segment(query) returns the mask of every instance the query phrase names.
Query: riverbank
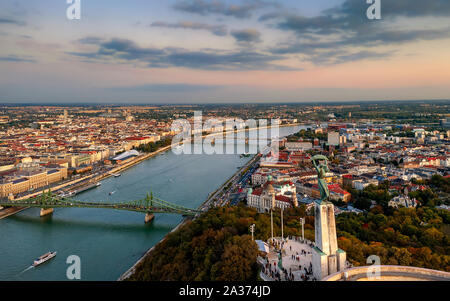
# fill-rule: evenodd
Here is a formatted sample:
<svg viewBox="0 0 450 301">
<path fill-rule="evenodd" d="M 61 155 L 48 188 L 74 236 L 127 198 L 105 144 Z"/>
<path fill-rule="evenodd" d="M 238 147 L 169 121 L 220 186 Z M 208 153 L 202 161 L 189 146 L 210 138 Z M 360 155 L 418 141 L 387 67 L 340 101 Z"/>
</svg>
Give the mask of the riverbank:
<svg viewBox="0 0 450 301">
<path fill-rule="evenodd" d="M 21 197 L 14 199 L 17 200 L 22 200 L 32 198 L 42 194 L 44 191 L 48 191 L 49 190 L 53 192 L 64 188 L 68 186 L 75 185 L 80 182 L 84 181 L 92 177 L 92 175 L 81 178 L 69 181 L 54 186 L 50 188 L 45 188 L 40 190 Z M 9 207 L 11 208 L 7 208 L 0 210 L 0 219 L 2 219 L 10 216 L 30 208 L 31 207 Z M 84 185 L 86 186 L 90 183 L 88 183 Z"/>
<path fill-rule="evenodd" d="M 122 165 L 116 167 L 110 170 L 106 171 L 100 175 L 96 176 L 92 175 L 87 176 L 60 184 L 50 188 L 45 188 L 39 191 L 34 192 L 16 199 L 17 200 L 22 200 L 32 198 L 41 195 L 45 191 L 49 190 L 53 192 L 66 188 L 70 186 L 75 185 L 73 188 L 80 189 L 84 188 L 93 183 L 98 182 L 102 180 L 110 177 L 114 174 L 119 172 L 130 168 L 148 159 L 166 151 L 172 147 L 168 146 L 158 150 L 154 152 L 142 155 L 131 161 Z M 5 218 L 25 210 L 30 208 L 28 207 L 11 208 L 13 207 L 0 210 L 0 219 Z M 86 181 L 88 181 L 78 186 L 75 184 Z"/>
<path fill-rule="evenodd" d="M 258 158 L 258 154 L 257 154 L 236 172 L 206 199 L 199 207 L 199 209 L 209 209 L 211 200 L 215 198 L 218 193 L 222 191 L 224 187 L 230 183 L 235 177 L 241 174 L 244 170 L 250 166 L 255 163 Z M 117 279 L 117 281 L 123 281 L 129 278 L 134 273 L 137 266 L 142 263 L 145 258 L 150 255 L 157 245 L 165 241 L 167 235 L 156 244 L 144 253 L 144 255 L 130 268 Z M 306 126 L 305 124 L 295 123 L 296 124 L 280 125 L 278 127 L 287 127 L 302 126 Z M 180 227 L 188 221 L 185 219 L 179 223 L 170 233 L 174 232 Z M 258 128 L 249 129 L 235 130 L 232 132 L 236 133 L 249 130 L 258 130 Z M 221 134 L 225 134 L 231 132 L 231 131 L 212 134 L 212 136 L 216 136 Z M 267 126 L 260 129 L 269 129 L 275 126 Z M 202 138 L 208 137 L 210 135 L 203 135 Z M 178 143 L 179 146 L 182 142 Z M 171 147 L 175 145 L 171 145 Z"/>
<path fill-rule="evenodd" d="M 142 263 L 145 258 L 150 255 L 157 245 L 163 242 L 167 239 L 167 235 L 177 230 L 189 220 L 191 220 L 190 218 L 186 218 L 183 220 L 173 229 L 166 235 L 157 243 L 155 245 L 145 252 L 143 256 L 130 268 L 117 279 L 117 281 L 124 281 L 133 275 L 137 266 Z"/>
<path fill-rule="evenodd" d="M 0 219 L 6 218 L 17 213 L 27 209 L 30 207 L 9 207 L 11 208 L 6 208 L 1 210 L 0 213 Z"/>
<path fill-rule="evenodd" d="M 205 209 L 209 209 L 211 205 L 210 203 L 220 192 L 224 193 L 223 189 L 244 171 L 257 161 L 259 157 L 257 153 L 253 158 L 248 161 L 245 165 L 240 168 L 223 184 L 216 190 L 198 207 L 200 210 Z M 181 221 L 178 225 L 165 236 L 156 244 L 144 253 L 144 255 L 130 268 L 117 279 L 117 281 L 124 281 L 131 277 L 135 271 L 137 266 L 143 262 L 152 252 L 155 248 L 155 247 L 163 242 L 167 239 L 167 235 L 177 230 L 183 225 L 193 219 L 189 218 L 185 218 L 185 219 Z M 198 217 L 197 215 L 194 219 Z"/>
<path fill-rule="evenodd" d="M 11 218 L 0 220 L 3 231 L 0 237 L 3 243 L 1 249 L 4 255 L 0 260 L 0 280 L 49 280 L 58 281 L 65 280 L 67 266 L 62 260 L 48 265 L 43 269 L 34 269 L 20 274 L 29 264 L 29 260 L 49 250 L 57 250 L 62 259 L 75 253 L 86 263 L 82 275 L 83 281 L 115 281 L 141 258 L 145 252 L 161 240 L 183 220 L 182 215 L 168 214 L 158 214 L 156 219 L 150 224 L 144 224 L 142 213 L 100 209 L 70 208 L 56 210 L 51 218 L 40 218 L 38 209 L 26 210 Z M 238 155 L 203 154 L 195 155 L 182 154 L 178 155 L 171 150 L 140 163 L 121 173 L 121 177 L 104 179 L 101 186 L 78 195 L 75 200 L 111 203 L 138 200 L 151 191 L 159 198 L 181 206 L 196 208 L 209 197 L 210 193 L 219 187 L 252 158 L 242 158 Z M 299 126 L 280 129 L 280 136 L 285 136 L 299 130 Z M 116 165 L 109 168 L 94 168 L 93 176 L 98 176 L 106 170 L 111 170 Z M 71 191 L 73 185 L 63 190 Z M 230 200 L 227 196 L 221 200 Z M 116 192 L 112 195 L 108 194 L 112 191 Z"/>
<path fill-rule="evenodd" d="M 181 145 L 185 141 L 182 141 L 177 143 L 169 145 L 158 150 L 154 152 L 141 155 L 131 161 L 113 168 L 96 177 L 89 176 L 76 180 L 79 182 L 87 179 L 92 177 L 91 182 L 97 182 L 110 177 L 115 174 L 128 169 L 142 162 L 155 156 L 166 152 L 174 147 Z M 271 125 L 263 127 L 247 129 L 235 130 L 232 132 L 237 133 L 244 131 L 251 131 L 261 129 L 269 129 L 275 127 Z M 202 135 L 202 139 L 203 139 L 211 135 L 215 136 L 222 134 L 224 135 L 232 131 L 226 131 L 226 132 Z M 290 127 L 304 125 L 299 123 L 279 125 L 280 128 L 286 127 Z M 28 198 L 41 194 L 43 192 L 39 192 L 39 193 L 21 198 L 21 199 Z M 69 183 L 54 190 L 58 190 L 68 186 L 73 185 Z M 91 183 L 87 183 L 83 186 L 89 185 Z M 78 189 L 83 187 L 82 184 Z M 209 200 L 205 200 L 205 204 L 206 202 Z M 224 185 L 229 182 L 227 181 Z"/>
<path fill-rule="evenodd" d="M 77 189 L 81 189 L 95 182 L 97 182 L 110 177 L 115 174 L 130 168 L 142 162 L 159 154 L 163 153 L 167 151 L 173 147 L 181 145 L 185 141 L 181 141 L 181 142 L 169 145 L 158 150 L 154 152 L 141 155 L 131 161 L 113 168 L 97 176 L 93 175 L 90 175 L 63 183 L 50 188 L 45 188 L 39 191 L 33 192 L 27 195 L 26 195 L 16 199 L 21 200 L 32 198 L 42 194 L 45 191 L 49 190 L 53 192 L 63 189 L 76 184 L 82 182 L 89 180 L 88 182 L 84 183 L 79 186 L 76 186 Z M 245 129 L 230 131 L 224 131 L 224 132 L 202 135 L 202 139 L 210 135 L 214 136 L 221 135 L 219 134 L 225 135 L 231 132 L 238 133 L 244 131 L 251 131 L 261 129 L 270 129 L 276 126 L 269 125 L 264 127 Z M 290 124 L 278 125 L 279 128 L 288 127 L 299 126 L 305 124 L 297 123 Z M 7 216 L 15 214 L 13 213 Z M 20 211 L 14 212 L 16 213 Z"/>
</svg>

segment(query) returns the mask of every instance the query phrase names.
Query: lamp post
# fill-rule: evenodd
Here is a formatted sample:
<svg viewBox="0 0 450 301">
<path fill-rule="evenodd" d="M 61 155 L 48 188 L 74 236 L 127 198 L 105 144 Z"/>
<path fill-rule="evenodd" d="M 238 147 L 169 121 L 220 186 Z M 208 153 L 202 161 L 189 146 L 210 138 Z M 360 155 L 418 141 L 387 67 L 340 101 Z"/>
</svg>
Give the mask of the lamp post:
<svg viewBox="0 0 450 301">
<path fill-rule="evenodd" d="M 304 218 L 300 218 L 300 221 L 302 229 L 302 241 L 304 241 L 304 228 L 305 220 Z"/>
<path fill-rule="evenodd" d="M 271 240 L 273 244 L 274 241 L 273 226 L 273 209 L 271 209 Z"/>
<path fill-rule="evenodd" d="M 253 224 L 250 226 L 250 230 L 252 235 L 252 241 L 254 241 L 254 236 L 255 224 Z"/>
</svg>

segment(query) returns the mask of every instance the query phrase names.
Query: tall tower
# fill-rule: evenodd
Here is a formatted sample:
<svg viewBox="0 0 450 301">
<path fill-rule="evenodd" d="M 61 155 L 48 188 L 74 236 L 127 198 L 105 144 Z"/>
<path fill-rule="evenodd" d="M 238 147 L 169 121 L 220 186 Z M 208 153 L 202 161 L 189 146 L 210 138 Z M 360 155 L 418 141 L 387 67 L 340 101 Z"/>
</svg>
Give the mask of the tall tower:
<svg viewBox="0 0 450 301">
<path fill-rule="evenodd" d="M 275 202 L 275 191 L 272 185 L 272 184 L 268 183 L 270 184 L 267 186 L 268 195 L 270 196 L 271 200 L 271 205 L 270 209 L 271 217 L 271 239 L 273 243 L 274 237 L 273 220 L 273 211 L 275 207 L 276 203 Z"/>
</svg>

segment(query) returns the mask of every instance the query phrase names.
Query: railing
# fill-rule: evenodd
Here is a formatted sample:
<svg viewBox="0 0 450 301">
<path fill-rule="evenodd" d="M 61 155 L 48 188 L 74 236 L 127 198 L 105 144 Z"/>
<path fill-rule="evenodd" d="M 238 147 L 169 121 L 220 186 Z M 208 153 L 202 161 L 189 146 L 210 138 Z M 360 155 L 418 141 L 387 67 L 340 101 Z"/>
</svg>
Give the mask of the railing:
<svg viewBox="0 0 450 301">
<path fill-rule="evenodd" d="M 14 200 L 0 201 L 0 206 L 8 207 L 28 207 L 51 208 L 59 208 L 63 207 L 70 208 L 72 207 L 77 208 L 94 208 L 111 209 L 131 211 L 147 213 L 173 213 L 193 216 L 199 212 L 199 211 L 170 203 L 166 201 L 147 195 L 146 199 L 129 202 L 115 203 L 96 203 L 80 201 L 76 201 L 72 199 L 59 197 L 54 195 L 50 192 L 44 193 L 40 196 L 32 199 L 15 201 Z"/>
</svg>

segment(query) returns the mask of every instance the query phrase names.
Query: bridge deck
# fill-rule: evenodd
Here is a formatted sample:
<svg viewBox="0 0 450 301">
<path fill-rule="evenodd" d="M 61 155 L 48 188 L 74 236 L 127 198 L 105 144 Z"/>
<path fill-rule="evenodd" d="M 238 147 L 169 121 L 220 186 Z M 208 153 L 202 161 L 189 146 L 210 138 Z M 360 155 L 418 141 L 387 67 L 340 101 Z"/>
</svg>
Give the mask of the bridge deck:
<svg viewBox="0 0 450 301">
<path fill-rule="evenodd" d="M 115 203 L 90 202 L 78 201 L 72 199 L 62 198 L 56 196 L 50 193 L 45 193 L 33 199 L 16 201 L 12 200 L 6 201 L 0 201 L 0 206 L 9 207 L 27 207 L 50 208 L 96 208 L 109 209 L 122 210 L 146 213 L 170 213 L 186 215 L 194 215 L 200 212 L 199 211 L 170 203 L 166 201 L 148 196 L 146 199 L 129 202 Z"/>
</svg>

